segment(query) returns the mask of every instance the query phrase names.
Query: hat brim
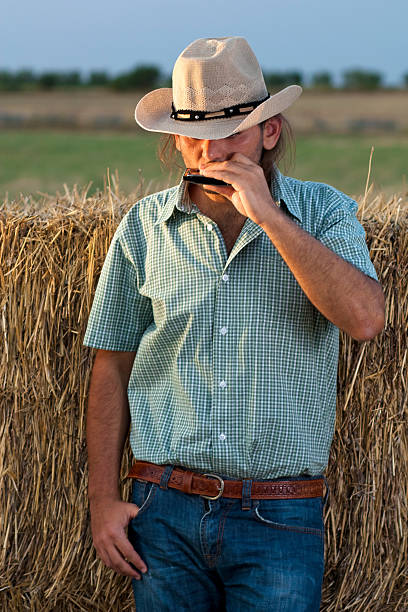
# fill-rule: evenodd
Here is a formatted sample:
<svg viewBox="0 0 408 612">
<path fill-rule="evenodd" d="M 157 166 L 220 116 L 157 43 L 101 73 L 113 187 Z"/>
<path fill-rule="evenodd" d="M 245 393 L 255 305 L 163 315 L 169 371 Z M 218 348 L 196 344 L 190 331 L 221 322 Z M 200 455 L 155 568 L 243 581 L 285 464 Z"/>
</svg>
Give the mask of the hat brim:
<svg viewBox="0 0 408 612">
<path fill-rule="evenodd" d="M 142 128 L 149 131 L 181 135 L 199 139 L 209 139 L 214 140 L 224 138 L 241 131 L 248 129 L 285 110 L 297 100 L 303 91 L 299 85 L 292 85 L 273 95 L 253 110 L 250 114 L 240 117 L 191 121 L 181 121 L 170 117 L 173 95 L 171 88 L 163 88 L 155 90 L 145 95 L 138 103 L 135 110 L 135 120 Z"/>
</svg>

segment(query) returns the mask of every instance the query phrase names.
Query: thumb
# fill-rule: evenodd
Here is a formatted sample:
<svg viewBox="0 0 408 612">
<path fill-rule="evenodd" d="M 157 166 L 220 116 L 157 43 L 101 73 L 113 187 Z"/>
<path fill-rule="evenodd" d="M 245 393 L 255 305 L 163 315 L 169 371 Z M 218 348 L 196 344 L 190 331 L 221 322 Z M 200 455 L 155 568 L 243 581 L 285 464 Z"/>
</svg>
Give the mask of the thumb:
<svg viewBox="0 0 408 612">
<path fill-rule="evenodd" d="M 139 506 L 133 503 L 126 503 L 126 509 L 129 519 L 129 520 L 135 518 L 137 515 L 139 511 Z"/>
</svg>

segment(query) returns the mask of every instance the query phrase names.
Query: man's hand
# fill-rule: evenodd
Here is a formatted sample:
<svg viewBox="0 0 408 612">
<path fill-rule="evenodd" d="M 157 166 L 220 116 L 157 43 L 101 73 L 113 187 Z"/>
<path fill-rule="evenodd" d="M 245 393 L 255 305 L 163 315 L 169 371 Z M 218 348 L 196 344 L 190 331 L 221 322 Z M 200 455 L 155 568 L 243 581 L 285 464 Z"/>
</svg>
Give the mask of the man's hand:
<svg viewBox="0 0 408 612">
<path fill-rule="evenodd" d="M 230 187 L 211 185 L 210 190 L 219 193 L 229 199 L 233 204 L 239 213 L 249 218 L 257 224 L 261 224 L 268 214 L 270 208 L 276 206 L 265 178 L 262 167 L 241 153 L 234 153 L 229 160 L 220 162 L 211 162 L 200 165 L 200 173 L 205 176 L 211 177 L 223 180 L 231 185 Z"/>
<path fill-rule="evenodd" d="M 121 574 L 140 579 L 140 574 L 130 566 L 129 562 L 141 571 L 146 567 L 144 563 L 134 550 L 126 535 L 126 529 L 129 523 L 138 514 L 138 505 L 121 501 L 119 483 L 120 466 L 124 445 L 129 428 L 130 418 L 127 394 L 127 387 L 131 370 L 136 352 L 127 352 L 98 350 L 92 371 L 87 416 L 87 436 L 89 476 L 88 489 L 91 517 L 91 526 L 94 545 L 99 556 L 106 565 Z"/>
<path fill-rule="evenodd" d="M 380 284 L 369 277 L 325 246 L 295 223 L 277 207 L 271 196 L 261 167 L 240 153 L 236 153 L 229 160 L 221 162 L 210 162 L 200 166 L 201 174 L 223 180 L 232 187 L 211 186 L 211 190 L 221 194 L 230 200 L 239 212 L 261 226 L 286 263 L 304 292 L 314 306 L 331 322 L 357 340 L 362 341 L 371 339 L 383 329 L 385 312 L 384 307 L 384 296 Z"/>
<path fill-rule="evenodd" d="M 106 566 L 120 574 L 140 580 L 141 576 L 136 570 L 131 567 L 130 563 L 142 573 L 147 571 L 147 566 L 134 549 L 127 537 L 125 531 L 130 521 L 137 516 L 139 509 L 137 505 L 119 500 L 103 499 L 90 502 L 91 520 L 91 527 L 94 546 L 99 556 Z"/>
</svg>

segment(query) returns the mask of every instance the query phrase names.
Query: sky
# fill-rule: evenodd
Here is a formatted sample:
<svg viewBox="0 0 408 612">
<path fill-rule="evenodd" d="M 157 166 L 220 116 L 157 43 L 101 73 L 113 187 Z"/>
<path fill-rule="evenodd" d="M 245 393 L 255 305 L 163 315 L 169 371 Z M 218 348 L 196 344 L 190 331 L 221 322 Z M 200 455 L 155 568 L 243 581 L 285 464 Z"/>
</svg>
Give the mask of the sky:
<svg viewBox="0 0 408 612">
<path fill-rule="evenodd" d="M 140 64 L 155 64 L 169 75 L 177 57 L 188 44 L 197 38 L 235 35 L 244 36 L 252 47 L 262 67 L 268 71 L 301 70 L 307 81 L 313 73 L 328 70 L 338 83 L 344 70 L 355 68 L 380 71 L 387 85 L 400 84 L 403 74 L 408 73 L 408 4 L 407 0 L 289 0 L 228 1 L 216 0 L 149 0 L 145 2 L 138 0 L 58 0 L 2 0 L 0 12 L 0 69 L 31 68 L 38 72 L 46 70 L 79 70 L 86 74 L 93 70 L 107 70 L 112 76 Z"/>
</svg>

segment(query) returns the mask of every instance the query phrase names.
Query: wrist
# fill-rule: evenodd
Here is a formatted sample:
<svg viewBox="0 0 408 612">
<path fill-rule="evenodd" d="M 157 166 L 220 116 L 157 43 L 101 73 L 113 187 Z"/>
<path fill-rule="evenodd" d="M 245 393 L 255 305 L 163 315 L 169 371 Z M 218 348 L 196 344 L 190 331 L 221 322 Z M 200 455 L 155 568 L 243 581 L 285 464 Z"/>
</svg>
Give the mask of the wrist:
<svg viewBox="0 0 408 612">
<path fill-rule="evenodd" d="M 277 218 L 282 214 L 279 207 L 280 205 L 271 198 L 268 204 L 258 217 L 258 219 L 256 222 L 261 228 L 265 230 L 265 228 L 270 226 L 270 225 L 275 223 Z"/>
<path fill-rule="evenodd" d="M 90 507 L 97 506 L 101 504 L 105 504 L 110 503 L 117 501 L 121 501 L 120 493 L 118 488 L 113 490 L 105 491 L 88 491 L 88 498 Z"/>
</svg>

